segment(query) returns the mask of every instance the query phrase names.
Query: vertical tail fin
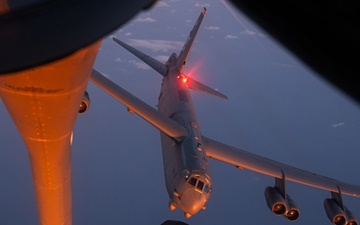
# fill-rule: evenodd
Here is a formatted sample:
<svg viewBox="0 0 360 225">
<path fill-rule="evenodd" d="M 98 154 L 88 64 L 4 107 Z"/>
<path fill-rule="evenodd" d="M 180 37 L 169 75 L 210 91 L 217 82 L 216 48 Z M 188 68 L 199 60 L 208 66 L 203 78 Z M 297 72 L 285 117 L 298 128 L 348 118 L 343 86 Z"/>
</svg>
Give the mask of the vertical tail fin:
<svg viewBox="0 0 360 225">
<path fill-rule="evenodd" d="M 182 71 L 188 57 L 196 36 L 197 34 L 203 19 L 206 13 L 206 8 L 203 8 L 202 12 L 200 14 L 183 47 L 178 57 L 177 56 L 176 66 L 180 72 Z M 153 58 L 132 47 L 121 41 L 115 37 L 113 37 L 113 40 L 120 45 L 140 59 L 151 67 L 162 75 L 164 76 L 167 74 L 168 70 L 167 66 L 159 62 Z"/>
<path fill-rule="evenodd" d="M 203 9 L 199 16 L 184 45 L 177 59 L 177 67 L 180 72 L 180 74 L 182 70 L 185 65 L 191 49 L 197 34 L 203 19 L 206 13 L 206 8 L 203 8 Z"/>
</svg>

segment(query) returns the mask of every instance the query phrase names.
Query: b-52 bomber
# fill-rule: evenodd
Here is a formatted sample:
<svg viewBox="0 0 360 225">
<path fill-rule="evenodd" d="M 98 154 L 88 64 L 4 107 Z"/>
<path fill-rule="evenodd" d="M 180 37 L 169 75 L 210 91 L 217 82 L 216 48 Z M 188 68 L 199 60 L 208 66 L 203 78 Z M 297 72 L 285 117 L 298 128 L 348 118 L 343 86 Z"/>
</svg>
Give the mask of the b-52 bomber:
<svg viewBox="0 0 360 225">
<path fill-rule="evenodd" d="M 134 96 L 110 80 L 93 68 L 91 80 L 106 92 L 126 106 L 130 111 L 135 113 L 160 130 L 165 178 L 167 191 L 169 196 L 169 208 L 174 211 L 177 207 L 184 212 L 186 218 L 189 218 L 205 208 L 212 192 L 212 177 L 210 171 L 210 166 L 207 158 L 218 160 L 235 166 L 239 168 L 250 170 L 276 178 L 274 186 L 265 187 L 265 195 L 267 205 L 274 214 L 283 216 L 290 221 L 296 221 L 300 215 L 299 208 L 287 192 L 286 181 L 290 181 L 325 190 L 330 192 L 331 197 L 324 200 L 324 206 L 327 216 L 334 225 L 358 225 L 357 220 L 354 215 L 344 204 L 342 198 L 343 194 L 356 197 L 360 197 L 360 186 L 345 183 L 337 180 L 300 169 L 233 147 L 202 135 L 197 119 L 189 89 L 200 91 L 226 99 L 225 95 L 182 73 L 196 36 L 206 12 L 204 8 L 189 35 L 179 55 L 173 52 L 165 64 L 164 64 L 145 54 L 114 37 L 113 40 L 147 64 L 163 76 L 157 110 Z"/>
</svg>

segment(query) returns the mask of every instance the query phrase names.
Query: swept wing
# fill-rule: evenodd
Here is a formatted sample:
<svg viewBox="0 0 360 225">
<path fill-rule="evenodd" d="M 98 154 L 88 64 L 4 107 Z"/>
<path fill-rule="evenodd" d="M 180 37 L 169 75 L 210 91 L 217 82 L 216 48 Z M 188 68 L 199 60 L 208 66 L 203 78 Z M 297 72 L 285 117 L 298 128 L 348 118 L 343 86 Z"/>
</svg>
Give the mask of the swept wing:
<svg viewBox="0 0 360 225">
<path fill-rule="evenodd" d="M 291 181 L 321 189 L 339 193 L 339 188 L 342 194 L 358 197 L 360 197 L 360 186 L 346 183 L 324 176 L 304 170 L 257 155 L 246 151 L 220 142 L 206 137 L 202 136 L 203 143 L 208 157 L 230 164 L 242 169 L 246 169 L 266 175 L 281 179 L 284 173 L 286 179 Z"/>
<path fill-rule="evenodd" d="M 163 132 L 172 137 L 178 139 L 187 136 L 187 132 L 185 128 L 181 125 L 173 120 L 160 113 L 155 109 L 134 96 L 107 78 L 99 72 L 97 70 L 93 69 L 91 77 L 91 81 L 94 83 L 110 95 L 136 113 L 151 124 L 153 125 Z"/>
</svg>

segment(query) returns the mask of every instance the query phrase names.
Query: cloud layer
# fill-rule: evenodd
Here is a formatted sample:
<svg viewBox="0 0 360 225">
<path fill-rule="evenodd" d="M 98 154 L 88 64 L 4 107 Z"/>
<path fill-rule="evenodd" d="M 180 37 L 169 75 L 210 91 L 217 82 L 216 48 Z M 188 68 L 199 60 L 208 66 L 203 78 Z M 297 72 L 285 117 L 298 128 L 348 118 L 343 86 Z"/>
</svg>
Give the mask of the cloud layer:
<svg viewBox="0 0 360 225">
<path fill-rule="evenodd" d="M 239 37 L 237 36 L 228 34 L 228 35 L 225 36 L 225 39 L 236 39 Z"/>
<path fill-rule="evenodd" d="M 155 40 L 135 39 L 130 39 L 128 43 L 130 45 L 134 47 L 146 48 L 151 50 L 155 52 L 160 52 L 158 51 L 164 52 L 173 51 L 178 52 L 182 47 L 184 43 L 180 41 L 157 40 Z"/>
<path fill-rule="evenodd" d="M 204 29 L 211 30 L 220 30 L 220 27 L 216 26 L 207 26 L 209 27 L 204 27 Z"/>
<path fill-rule="evenodd" d="M 156 19 L 149 17 L 143 18 L 141 17 L 133 21 L 136 22 L 147 23 L 151 23 L 156 22 Z"/>
</svg>

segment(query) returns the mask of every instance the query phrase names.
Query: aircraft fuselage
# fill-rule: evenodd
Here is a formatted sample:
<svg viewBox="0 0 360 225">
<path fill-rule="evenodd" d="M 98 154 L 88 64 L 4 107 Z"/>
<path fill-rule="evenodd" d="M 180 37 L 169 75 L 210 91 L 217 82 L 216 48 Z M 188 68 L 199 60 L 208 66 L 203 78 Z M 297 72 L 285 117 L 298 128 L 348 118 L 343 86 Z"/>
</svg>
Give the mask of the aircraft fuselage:
<svg viewBox="0 0 360 225">
<path fill-rule="evenodd" d="M 176 121 L 187 129 L 188 135 L 180 141 L 174 139 L 161 132 L 161 139 L 166 186 L 170 199 L 170 209 L 180 208 L 184 212 L 186 217 L 196 214 L 200 209 L 204 208 L 211 194 L 211 177 L 209 167 L 202 144 L 201 135 L 192 100 L 189 90 L 186 83 L 186 77 L 182 76 L 180 72 L 176 67 L 176 54 L 172 54 L 167 62 L 168 70 L 167 75 L 163 77 L 162 85 L 159 97 L 158 110 L 170 118 Z"/>
</svg>

